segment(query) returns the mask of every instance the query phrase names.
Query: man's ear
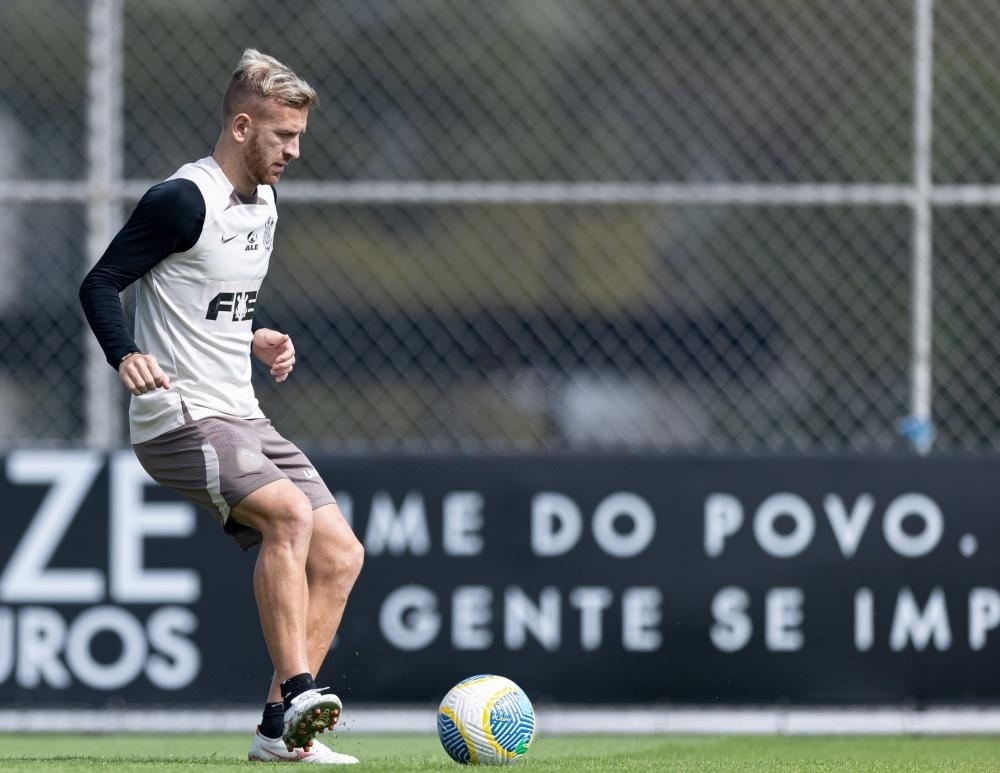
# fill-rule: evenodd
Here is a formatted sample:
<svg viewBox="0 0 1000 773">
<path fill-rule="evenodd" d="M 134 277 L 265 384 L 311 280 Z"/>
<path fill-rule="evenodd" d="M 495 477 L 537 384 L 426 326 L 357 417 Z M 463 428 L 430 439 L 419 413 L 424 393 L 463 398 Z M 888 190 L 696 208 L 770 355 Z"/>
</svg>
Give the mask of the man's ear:
<svg viewBox="0 0 1000 773">
<path fill-rule="evenodd" d="M 231 123 L 231 133 L 235 141 L 240 142 L 244 142 L 247 138 L 249 132 L 252 125 L 252 119 L 247 113 L 239 113 L 233 119 Z"/>
</svg>

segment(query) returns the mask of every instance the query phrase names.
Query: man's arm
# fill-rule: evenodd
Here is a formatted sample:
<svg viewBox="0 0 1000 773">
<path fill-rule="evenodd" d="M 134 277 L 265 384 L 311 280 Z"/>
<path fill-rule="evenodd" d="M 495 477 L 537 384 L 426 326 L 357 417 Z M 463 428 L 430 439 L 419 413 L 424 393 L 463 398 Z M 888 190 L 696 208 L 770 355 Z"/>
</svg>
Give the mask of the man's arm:
<svg viewBox="0 0 1000 773">
<path fill-rule="evenodd" d="M 188 179 L 172 179 L 154 186 L 142 198 L 126 223 L 114 238 L 104 254 L 83 280 L 79 292 L 79 298 L 88 322 L 110 365 L 117 370 L 123 359 L 139 350 L 128 327 L 119 294 L 170 254 L 191 249 L 200 236 L 205 216 L 205 203 L 199 188 Z"/>
</svg>

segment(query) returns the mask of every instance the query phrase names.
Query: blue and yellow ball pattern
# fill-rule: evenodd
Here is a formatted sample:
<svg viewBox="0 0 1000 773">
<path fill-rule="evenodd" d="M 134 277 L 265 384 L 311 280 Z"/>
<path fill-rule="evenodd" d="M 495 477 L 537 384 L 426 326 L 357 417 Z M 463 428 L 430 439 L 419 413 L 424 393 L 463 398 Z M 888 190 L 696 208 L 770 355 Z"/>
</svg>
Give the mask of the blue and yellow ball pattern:
<svg viewBox="0 0 1000 773">
<path fill-rule="evenodd" d="M 462 764 L 502 765 L 514 762 L 528 751 L 535 736 L 535 715 L 531 702 L 518 685 L 506 677 L 490 674 L 481 674 L 464 679 L 449 690 L 440 704 L 438 715 L 438 734 L 443 747 L 452 759 Z"/>
</svg>

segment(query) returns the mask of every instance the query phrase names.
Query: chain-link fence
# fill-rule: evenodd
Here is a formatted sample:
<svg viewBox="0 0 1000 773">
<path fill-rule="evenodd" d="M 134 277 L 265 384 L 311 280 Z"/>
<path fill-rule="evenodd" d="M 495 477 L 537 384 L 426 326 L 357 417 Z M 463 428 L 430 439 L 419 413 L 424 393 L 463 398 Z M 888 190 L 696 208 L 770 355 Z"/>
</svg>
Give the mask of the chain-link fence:
<svg viewBox="0 0 1000 773">
<path fill-rule="evenodd" d="M 260 377 L 257 393 L 280 429 L 310 448 L 626 449 L 725 452 L 872 451 L 904 446 L 900 420 L 934 421 L 937 451 L 989 450 L 1000 445 L 998 272 L 992 270 L 999 241 L 1000 54 L 993 40 L 1000 8 L 973 0 L 354 0 L 163 2 L 152 0 L 6 0 L 0 4 L 0 198 L 0 443 L 123 444 L 124 391 L 96 352 L 75 299 L 78 282 L 146 187 L 209 150 L 218 133 L 220 93 L 243 48 L 254 46 L 288 62 L 320 91 L 302 152 L 279 186 L 281 216 L 271 268 L 257 311 L 295 338 L 300 359 L 293 378 L 277 387 Z"/>
</svg>

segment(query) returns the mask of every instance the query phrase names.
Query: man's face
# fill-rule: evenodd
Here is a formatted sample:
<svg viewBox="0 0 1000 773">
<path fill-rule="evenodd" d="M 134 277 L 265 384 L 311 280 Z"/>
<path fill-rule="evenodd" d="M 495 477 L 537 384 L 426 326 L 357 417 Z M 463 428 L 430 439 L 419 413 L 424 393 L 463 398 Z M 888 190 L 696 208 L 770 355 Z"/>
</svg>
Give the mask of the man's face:
<svg viewBox="0 0 1000 773">
<path fill-rule="evenodd" d="M 255 185 L 273 185 L 278 181 L 286 165 L 300 154 L 299 144 L 301 135 L 305 132 L 308 115 L 308 108 L 298 108 L 271 104 L 259 112 L 253 121 L 245 145 L 245 162 L 248 175 Z"/>
</svg>

